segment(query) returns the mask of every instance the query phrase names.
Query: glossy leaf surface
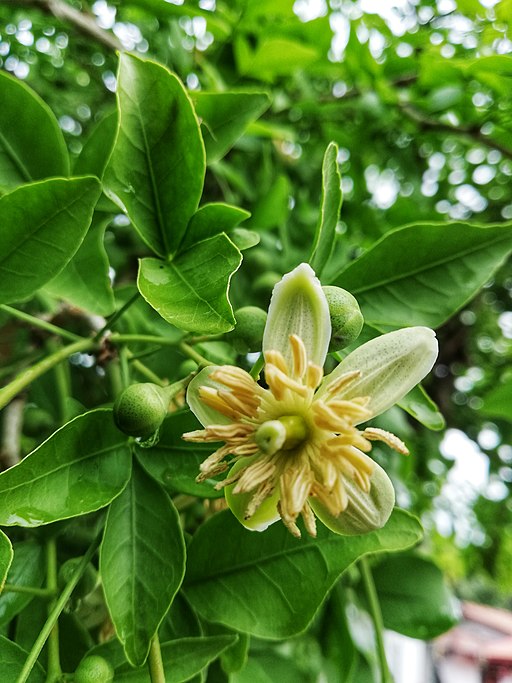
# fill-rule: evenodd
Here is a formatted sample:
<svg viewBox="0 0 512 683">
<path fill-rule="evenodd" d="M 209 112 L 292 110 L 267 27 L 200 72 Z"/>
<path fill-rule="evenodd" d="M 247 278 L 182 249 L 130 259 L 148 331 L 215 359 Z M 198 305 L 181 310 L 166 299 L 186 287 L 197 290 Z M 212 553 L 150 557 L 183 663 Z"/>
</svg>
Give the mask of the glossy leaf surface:
<svg viewBox="0 0 512 683">
<path fill-rule="evenodd" d="M 0 635 L 0 672 L 4 681 L 16 681 L 21 673 L 28 655 L 29 654 L 15 643 Z M 46 675 L 40 664 L 36 663 L 27 679 L 27 683 L 45 683 Z"/>
<path fill-rule="evenodd" d="M 45 571 L 44 558 L 42 546 L 30 541 L 24 541 L 14 544 L 14 557 L 7 576 L 7 583 L 17 586 L 40 587 L 43 582 Z M 0 625 L 6 625 L 30 603 L 34 596 L 29 593 L 8 591 L 0 595 Z"/>
<path fill-rule="evenodd" d="M 185 561 L 185 547 L 178 514 L 169 497 L 155 481 L 138 465 L 134 465 L 132 477 L 124 492 L 114 501 L 109 510 L 100 556 L 100 566 L 106 600 L 118 637 L 123 644 L 127 658 L 135 666 L 142 666 L 148 654 L 151 640 L 170 606 L 183 578 Z"/>
<path fill-rule="evenodd" d="M 76 417 L 58 430 L 18 464 L 0 474 L 0 525 L 12 525 L 32 527 L 94 511 L 106 506 L 123 490 L 130 475 L 131 459 L 125 436 L 118 431 L 113 422 L 111 410 L 99 409 Z"/>
<path fill-rule="evenodd" d="M 206 522 L 194 536 L 188 550 L 189 563 L 185 584 L 186 595 L 196 610 L 207 620 L 221 623 L 237 630 L 269 638 L 284 638 L 299 633 L 305 629 L 337 579 L 357 558 L 369 553 L 406 549 L 421 539 L 421 528 L 418 521 L 406 512 L 396 510 L 384 528 L 365 535 L 350 537 L 334 535 L 319 523 L 318 537 L 314 539 L 305 535 L 302 539 L 296 539 L 280 524 L 274 524 L 262 534 L 248 531 L 228 512 L 219 513 Z"/>
<path fill-rule="evenodd" d="M 3 588 L 13 557 L 13 549 L 8 537 L 0 530 L 0 595 Z"/>
</svg>

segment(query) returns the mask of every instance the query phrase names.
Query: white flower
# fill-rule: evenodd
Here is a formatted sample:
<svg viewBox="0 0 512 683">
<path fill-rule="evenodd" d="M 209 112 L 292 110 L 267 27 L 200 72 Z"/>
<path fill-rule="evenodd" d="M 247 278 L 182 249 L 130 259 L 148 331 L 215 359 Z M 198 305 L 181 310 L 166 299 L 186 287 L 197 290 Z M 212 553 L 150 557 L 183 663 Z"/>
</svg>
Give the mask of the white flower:
<svg viewBox="0 0 512 683">
<path fill-rule="evenodd" d="M 358 426 L 388 409 L 416 385 L 432 369 L 438 349 L 434 331 L 423 327 L 408 328 L 383 335 L 364 344 L 351 353 L 327 376 L 323 378 L 323 369 L 331 334 L 329 310 L 321 285 L 309 265 L 301 264 L 279 282 L 274 289 L 263 339 L 266 389 L 243 370 L 233 366 L 210 366 L 202 370 L 188 387 L 187 403 L 205 428 L 182 435 L 188 441 L 225 442 L 201 464 L 200 481 L 230 469 L 228 476 L 216 486 L 224 488 L 229 507 L 247 528 L 261 531 L 280 518 L 294 535 L 300 536 L 296 518 L 302 516 L 306 530 L 314 536 L 316 532 L 316 516 L 333 531 L 344 534 L 364 533 L 383 526 L 391 513 L 394 503 L 394 491 L 387 474 L 367 455 L 376 439 L 404 454 L 408 453 L 406 446 L 393 434 L 371 427 L 360 430 Z"/>
</svg>

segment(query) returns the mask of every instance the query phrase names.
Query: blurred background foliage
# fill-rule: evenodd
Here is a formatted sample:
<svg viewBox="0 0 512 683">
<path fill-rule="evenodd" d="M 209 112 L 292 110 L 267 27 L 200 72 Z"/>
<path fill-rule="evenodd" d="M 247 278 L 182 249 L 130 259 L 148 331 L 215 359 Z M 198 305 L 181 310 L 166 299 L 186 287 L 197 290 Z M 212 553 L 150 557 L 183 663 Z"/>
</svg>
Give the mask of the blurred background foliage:
<svg viewBox="0 0 512 683">
<path fill-rule="evenodd" d="M 276 279 L 309 254 L 316 224 L 321 186 L 321 159 L 330 140 L 338 144 L 344 199 L 333 261 L 336 272 L 392 228 L 418 221 L 468 220 L 479 224 L 512 221 L 512 1 L 487 0 L 257 0 L 130 0 L 124 1 L 4 0 L 0 4 L 0 67 L 26 82 L 54 110 L 73 158 L 77 158 L 98 122 L 114 109 L 116 49 L 151 56 L 177 73 L 191 92 L 262 91 L 270 94 L 271 105 L 227 154 L 209 165 L 203 201 L 228 201 L 253 213 L 243 227 L 259 231 L 261 243 L 248 251 L 231 290 L 234 307 L 250 304 L 266 307 Z M 461 596 L 512 607 L 512 277 L 507 263 L 472 302 L 438 331 L 442 353 L 427 388 L 446 418 L 446 429 L 416 436 L 415 426 L 397 409 L 386 418 L 401 422 L 394 430 L 407 438 L 413 455 L 407 459 L 387 453 L 385 463 L 396 481 L 399 504 L 419 513 L 427 530 L 427 547 Z M 106 244 L 118 285 L 134 281 L 138 257 L 147 252 L 121 217 L 107 227 Z M 74 379 L 83 404 L 95 405 L 101 398 L 101 384 L 82 380 L 83 366 Z M 156 372 L 169 361 L 168 351 L 149 358 Z M 9 329 L 4 328 L 1 352 L 10 346 Z"/>
</svg>

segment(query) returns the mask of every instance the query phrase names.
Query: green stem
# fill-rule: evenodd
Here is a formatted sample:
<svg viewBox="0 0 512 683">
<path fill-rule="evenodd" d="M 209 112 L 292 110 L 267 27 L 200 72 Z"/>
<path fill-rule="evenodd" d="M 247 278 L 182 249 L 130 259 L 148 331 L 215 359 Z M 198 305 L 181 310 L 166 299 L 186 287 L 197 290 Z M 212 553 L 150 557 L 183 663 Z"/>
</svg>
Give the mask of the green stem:
<svg viewBox="0 0 512 683">
<path fill-rule="evenodd" d="M 148 660 L 148 666 L 150 675 L 151 683 L 166 683 L 165 673 L 162 658 L 158 633 L 152 638 Z"/>
<path fill-rule="evenodd" d="M 99 538 L 93 542 L 83 557 L 81 562 L 77 566 L 69 581 L 61 594 L 57 600 L 37 638 L 29 654 L 22 670 L 15 683 L 26 683 L 34 666 L 60 615 L 67 603 L 75 587 L 83 573 L 88 563 L 92 558 L 99 544 Z"/>
<path fill-rule="evenodd" d="M 264 356 L 262 352 L 259 357 L 254 364 L 250 371 L 250 374 L 252 378 L 256 380 L 259 376 L 264 366 Z"/>
<path fill-rule="evenodd" d="M 32 327 L 37 327 L 53 334 L 57 335 L 70 341 L 77 341 L 83 338 L 82 337 L 52 324 L 39 318 L 4 304 L 0 305 L 0 310 L 2 310 L 8 314 L 30 324 Z"/>
<path fill-rule="evenodd" d="M 166 386 L 166 382 L 163 380 L 155 373 L 149 368 L 140 361 L 138 360 L 131 360 L 130 363 L 134 369 L 138 371 L 142 375 L 148 379 L 152 382 L 160 386 Z"/>
<path fill-rule="evenodd" d="M 370 613 L 374 627 L 377 652 L 381 677 L 381 683 L 393 683 L 393 679 L 388 666 L 385 650 L 383 637 L 384 629 L 383 620 L 378 597 L 369 563 L 367 557 L 362 557 L 359 562 L 359 565 Z"/>
<path fill-rule="evenodd" d="M 53 369 L 53 375 L 55 379 L 55 388 L 57 396 L 58 409 L 59 413 L 59 420 L 62 425 L 66 422 L 67 414 L 67 398 L 71 392 L 69 370 L 70 369 L 59 362 Z M 62 346 L 53 339 L 47 341 L 47 347 L 50 354 L 58 352 Z"/>
<path fill-rule="evenodd" d="M 58 619 L 57 617 L 49 634 L 48 641 L 48 650 L 47 683 L 52 683 L 57 680 L 62 672 L 60 663 L 59 630 Z M 57 591 L 57 548 L 55 538 L 51 538 L 46 542 L 47 564 L 47 589 Z M 51 615 L 56 603 L 55 599 L 48 605 L 48 615 Z"/>
<path fill-rule="evenodd" d="M 2 593 L 9 592 L 24 594 L 28 594 L 38 598 L 49 599 L 54 598 L 56 594 L 55 590 L 47 588 L 41 588 L 29 586 L 15 585 L 13 584 L 5 583 L 3 589 Z"/>
<path fill-rule="evenodd" d="M 138 300 L 139 296 L 139 292 L 137 291 L 117 312 L 113 314 L 103 327 L 99 330 L 95 336 L 95 339 L 98 340 L 104 335 L 106 331 L 111 329 L 112 327 L 123 314 L 130 308 L 133 303 Z"/>
<path fill-rule="evenodd" d="M 128 334 L 112 333 L 108 338 L 109 341 L 114 344 L 131 343 L 135 343 L 139 342 L 146 343 L 153 343 L 162 346 L 176 346 L 180 343 L 173 339 L 161 336 L 140 334 Z"/>
<path fill-rule="evenodd" d="M 214 364 L 201 355 L 185 342 L 181 342 L 179 345 L 180 350 L 186 355 L 197 363 L 201 367 L 209 366 Z"/>
<path fill-rule="evenodd" d="M 97 347 L 97 343 L 92 339 L 82 339 L 74 343 L 61 348 L 29 368 L 24 370 L 10 383 L 0 390 L 0 409 L 4 407 L 19 393 L 28 386 L 35 380 L 47 372 L 59 363 L 75 353 L 81 352 L 90 351 Z"/>
</svg>

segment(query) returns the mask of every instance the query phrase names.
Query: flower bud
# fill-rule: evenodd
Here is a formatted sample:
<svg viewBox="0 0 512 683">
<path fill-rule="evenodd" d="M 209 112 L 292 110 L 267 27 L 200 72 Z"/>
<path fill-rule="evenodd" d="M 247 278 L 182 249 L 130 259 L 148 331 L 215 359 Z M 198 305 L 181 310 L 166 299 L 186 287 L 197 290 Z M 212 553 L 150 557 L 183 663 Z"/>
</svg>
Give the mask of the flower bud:
<svg viewBox="0 0 512 683">
<path fill-rule="evenodd" d="M 98 655 L 91 655 L 86 657 L 81 661 L 76 670 L 73 679 L 74 683 L 111 683 L 114 679 L 114 670 L 111 664 L 105 659 Z"/>
<path fill-rule="evenodd" d="M 357 301 L 349 292 L 341 288 L 334 286 L 322 286 L 324 292 L 328 303 L 332 329 L 329 352 L 338 351 L 355 341 L 359 335 L 363 326 L 364 320 Z"/>
<path fill-rule="evenodd" d="M 387 474 L 378 464 L 374 462 L 370 483 L 370 488 L 368 492 L 362 491 L 352 479 L 344 476 L 344 484 L 349 500 L 347 508 L 335 518 L 318 500 L 310 499 L 312 508 L 322 523 L 335 533 L 342 535 L 361 535 L 382 528 L 389 519 L 395 503 L 395 495 L 393 486 Z"/>
<path fill-rule="evenodd" d="M 267 313 L 263 310 L 254 306 L 246 306 L 235 311 L 236 327 L 230 334 L 230 338 L 233 339 L 235 349 L 240 353 L 255 352 L 261 350 L 263 335 L 267 318 Z"/>
<path fill-rule="evenodd" d="M 92 563 L 88 563 L 83 573 L 73 591 L 72 596 L 75 598 L 83 598 L 90 594 L 96 588 L 98 581 L 98 574 Z M 82 557 L 75 557 L 64 562 L 60 568 L 58 574 L 58 585 L 62 591 L 74 574 L 77 567 L 82 561 Z"/>
<path fill-rule="evenodd" d="M 130 386 L 123 391 L 115 402 L 113 410 L 115 423 L 119 430 L 126 434 L 146 440 L 156 432 L 167 415 L 168 411 L 169 400 L 167 391 L 163 388 L 151 383 L 138 383 Z"/>
</svg>

